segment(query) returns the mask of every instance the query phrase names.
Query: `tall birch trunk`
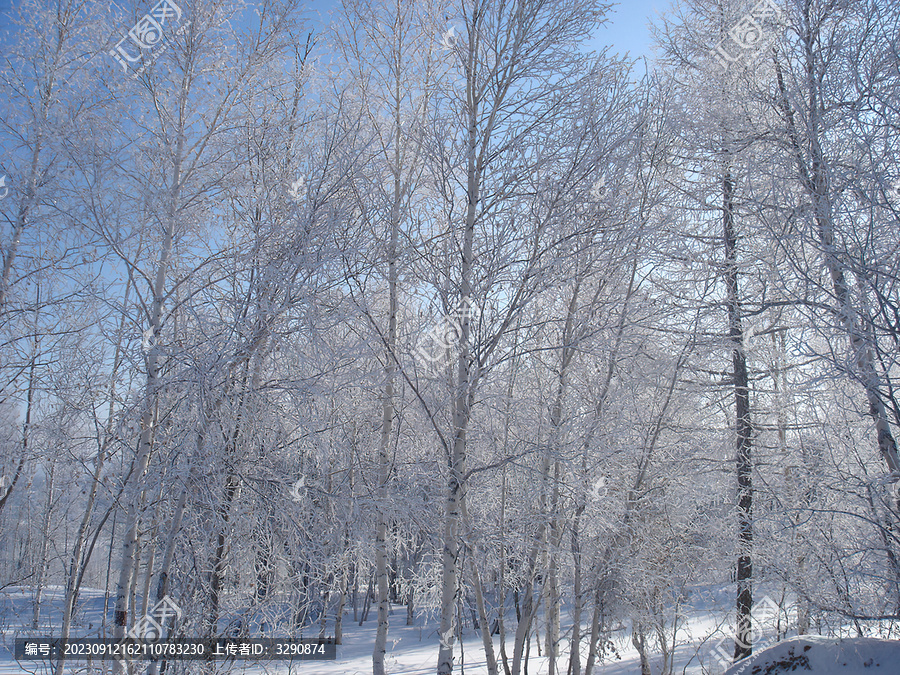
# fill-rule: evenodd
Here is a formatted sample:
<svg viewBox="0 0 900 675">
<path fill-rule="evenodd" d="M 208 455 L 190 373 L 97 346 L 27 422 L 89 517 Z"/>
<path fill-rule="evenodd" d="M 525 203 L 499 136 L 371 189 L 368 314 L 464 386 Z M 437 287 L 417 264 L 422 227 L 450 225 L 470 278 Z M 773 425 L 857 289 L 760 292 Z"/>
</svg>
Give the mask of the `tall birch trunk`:
<svg viewBox="0 0 900 675">
<path fill-rule="evenodd" d="M 103 437 L 99 441 L 98 451 L 94 463 L 94 469 L 86 500 L 85 510 L 76 533 L 67 571 L 66 590 L 60 636 L 64 640 L 69 638 L 72 621 L 80 588 L 80 581 L 87 563 L 87 559 L 83 560 L 88 538 L 88 531 L 93 515 L 102 474 L 113 437 L 114 409 L 116 382 L 123 358 L 122 344 L 127 316 L 123 313 L 121 317 L 117 336 L 112 369 L 109 380 L 107 417 Z M 64 658 L 62 655 L 55 668 L 55 675 L 63 675 Z M 123 305 L 127 307 L 131 286 L 130 279 L 126 286 Z"/>
<path fill-rule="evenodd" d="M 473 528 L 468 513 L 465 499 L 461 499 L 460 504 L 461 513 L 466 532 L 466 539 L 470 550 L 466 556 L 469 563 L 476 600 L 477 621 L 481 634 L 486 660 L 486 665 L 489 675 L 498 675 L 498 664 L 492 639 L 490 621 L 487 613 L 482 583 L 476 560 L 478 550 L 475 544 Z"/>
<path fill-rule="evenodd" d="M 556 675 L 556 668 L 560 615 L 559 610 L 558 559 L 561 534 L 559 521 L 561 472 L 561 463 L 557 458 L 554 464 L 554 472 L 552 494 L 550 502 L 550 513 L 547 582 L 548 590 L 546 600 L 547 629 L 545 649 L 548 660 L 548 675 Z M 551 412 L 551 447 L 558 458 L 561 449 L 561 429 L 569 369 L 575 354 L 575 321 L 581 284 L 581 276 L 576 279 L 567 310 L 566 318 L 561 338 L 561 353 L 556 396 Z"/>
<path fill-rule="evenodd" d="M 162 601 L 168 594 L 169 580 L 169 573 L 174 557 L 175 545 L 181 526 L 187 500 L 188 492 L 186 486 L 182 491 L 177 503 L 166 541 L 166 547 L 158 575 L 153 606 Z M 146 675 L 158 675 L 162 661 L 152 661 Z M 163 638 L 169 633 L 168 616 L 165 616 L 161 625 Z"/>
<path fill-rule="evenodd" d="M 806 86 L 809 105 L 806 129 L 808 146 L 805 153 L 801 146 L 801 134 L 796 123 L 794 109 L 789 99 L 781 65 L 776 60 L 776 79 L 779 92 L 779 105 L 788 129 L 789 141 L 800 180 L 813 205 L 817 236 L 825 269 L 831 280 L 835 305 L 834 312 L 842 329 L 848 336 L 852 372 L 864 389 L 869 413 L 875 427 L 877 447 L 889 471 L 896 476 L 900 476 L 900 458 L 883 397 L 883 383 L 876 366 L 870 333 L 863 328 L 859 311 L 855 304 L 846 277 L 849 265 L 842 258 L 835 241 L 835 227 L 829 178 L 830 166 L 821 144 L 824 136 L 821 83 L 815 49 L 818 39 L 808 5 L 804 9 L 804 29 L 800 36 L 804 52 L 802 65 L 805 69 Z"/>
<path fill-rule="evenodd" d="M 47 492 L 45 509 L 42 520 L 40 552 L 38 566 L 38 576 L 36 582 L 33 609 L 32 630 L 39 630 L 44 587 L 49 566 L 49 562 L 47 558 L 50 544 L 50 529 L 53 506 L 53 493 L 55 485 L 55 478 L 56 456 L 51 461 L 49 474 L 47 480 Z"/>
<path fill-rule="evenodd" d="M 453 637 L 455 605 L 458 593 L 458 577 L 460 502 L 465 497 L 467 465 L 467 432 L 470 419 L 472 399 L 472 359 L 469 348 L 470 323 L 468 311 L 459 311 L 459 354 L 453 397 L 452 434 L 448 485 L 446 494 L 441 599 L 440 644 L 437 668 L 437 675 L 450 675 L 453 667 Z M 460 303 L 467 307 L 471 300 L 471 283 L 474 237 L 483 168 L 477 150 L 478 142 L 477 107 L 471 78 L 466 82 L 470 106 L 468 131 L 467 204 L 460 270 Z"/>
<path fill-rule="evenodd" d="M 600 641 L 601 628 L 603 621 L 603 604 L 604 600 L 603 589 L 598 584 L 594 594 L 594 606 L 591 619 L 588 656 L 585 668 L 585 675 L 592 675 L 598 656 Z"/>
<path fill-rule="evenodd" d="M 345 557 L 342 564 L 339 599 L 335 610 L 334 631 L 335 644 L 341 645 L 343 636 L 343 617 L 348 593 L 349 579 L 350 575 L 349 568 L 349 563 Z"/>
<path fill-rule="evenodd" d="M 560 601 L 558 571 L 558 562 L 561 536 L 559 511 L 560 505 L 561 463 L 556 459 L 554 466 L 553 488 L 552 492 L 547 556 L 548 562 L 547 576 L 546 611 L 546 628 L 545 653 L 548 660 L 548 675 L 557 675 L 558 646 L 560 637 Z"/>
<path fill-rule="evenodd" d="M 570 549 L 573 561 L 573 599 L 572 622 L 572 636 L 570 642 L 570 651 L 568 671 L 569 675 L 581 675 L 581 650 L 582 628 L 581 623 L 584 606 L 583 589 L 583 569 L 580 536 L 581 519 L 586 507 L 582 502 L 576 509 L 571 531 Z"/>
<path fill-rule="evenodd" d="M 177 206 L 180 199 L 182 179 L 182 166 L 185 138 L 183 131 L 184 114 L 183 102 L 174 156 L 174 164 L 166 207 L 164 236 L 157 263 L 153 289 L 153 295 L 148 330 L 152 340 L 146 358 L 146 380 L 143 393 L 143 411 L 141 417 L 141 429 L 135 458 L 125 484 L 125 521 L 119 577 L 116 586 L 115 619 L 115 639 L 121 639 L 125 637 L 130 619 L 129 615 L 128 586 L 134 570 L 140 512 L 137 507 L 141 484 L 149 463 L 155 433 L 160 367 L 160 344 L 166 284 L 174 242 Z M 116 661 L 114 667 L 116 673 L 123 673 L 123 662 Z"/>
<path fill-rule="evenodd" d="M 465 497 L 467 466 L 467 434 L 473 394 L 472 359 L 469 348 L 470 324 L 468 311 L 459 311 L 458 354 L 452 404 L 452 434 L 450 443 L 449 474 L 445 503 L 445 519 L 443 535 L 440 640 L 436 675 L 450 675 L 453 668 L 453 641 L 455 608 L 458 592 L 458 578 L 460 502 Z M 474 259 L 474 238 L 484 165 L 484 156 L 478 152 L 479 142 L 478 116 L 480 112 L 479 99 L 475 89 L 474 74 L 471 69 L 466 81 L 466 95 L 468 103 L 467 126 L 467 173 L 466 194 L 467 200 L 460 265 L 460 280 L 459 289 L 461 305 L 467 308 L 471 302 L 471 278 Z M 475 58 L 475 47 L 470 36 L 468 50 L 470 64 Z M 490 134 L 489 129 L 481 144 L 487 144 Z"/>
<path fill-rule="evenodd" d="M 467 344 L 469 331 L 468 317 L 463 317 L 460 340 L 462 353 L 459 360 L 457 379 L 453 405 L 453 430 L 447 491 L 445 503 L 445 515 L 441 599 L 440 643 L 437 671 L 438 675 L 448 675 L 452 672 L 454 620 L 458 590 L 458 562 L 460 551 L 459 533 L 460 503 L 465 498 L 467 465 L 466 455 L 467 445 L 467 430 L 470 414 L 469 370 L 470 366 Z M 470 266 L 472 247 L 472 230 L 467 226 L 463 255 L 466 269 Z M 469 291 L 469 285 L 467 281 L 463 285 L 465 293 Z"/>
<path fill-rule="evenodd" d="M 737 249 L 737 235 L 734 223 L 734 178 L 726 165 L 723 181 L 723 235 L 725 255 L 726 300 L 730 340 L 732 348 L 732 379 L 735 401 L 736 464 L 738 495 L 738 557 L 736 571 L 737 592 L 736 605 L 736 623 L 734 659 L 739 660 L 752 653 L 751 635 L 752 583 L 752 548 L 753 538 L 752 515 L 752 477 L 751 428 L 749 394 L 749 381 L 743 342 L 744 338 L 738 276 Z"/>
<path fill-rule="evenodd" d="M 375 644 L 373 650 L 373 675 L 385 675 L 384 662 L 389 623 L 389 588 L 387 554 L 387 516 L 388 486 L 391 470 L 390 448 L 395 418 L 394 390 L 397 368 L 396 345 L 397 341 L 398 283 L 397 258 L 401 212 L 402 188 L 400 169 L 400 112 L 398 99 L 395 111 L 395 137 L 393 199 L 389 225 L 388 272 L 389 314 L 386 340 L 384 374 L 385 381 L 382 405 L 382 424 L 379 448 L 378 493 L 379 510 L 376 537 L 376 571 L 378 598 L 378 620 Z"/>
</svg>

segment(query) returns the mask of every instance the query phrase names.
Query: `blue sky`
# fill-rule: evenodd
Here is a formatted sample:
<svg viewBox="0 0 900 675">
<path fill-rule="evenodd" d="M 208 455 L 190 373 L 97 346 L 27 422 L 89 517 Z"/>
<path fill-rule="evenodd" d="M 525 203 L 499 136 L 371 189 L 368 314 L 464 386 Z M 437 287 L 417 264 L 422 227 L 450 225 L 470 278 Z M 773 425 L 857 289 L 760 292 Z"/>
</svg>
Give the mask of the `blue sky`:
<svg viewBox="0 0 900 675">
<path fill-rule="evenodd" d="M 624 56 L 627 51 L 633 59 L 653 55 L 650 48 L 651 36 L 646 24 L 656 17 L 657 13 L 670 9 L 671 0 L 622 0 L 613 6 L 607 22 L 598 32 L 588 45 L 590 49 L 599 50 L 606 46 L 612 46 L 614 51 Z M 319 13 L 324 17 L 335 4 L 334 0 L 307 0 L 307 6 L 312 14 Z M 5 2 L 9 0 L 0 0 L 0 6 Z"/>
<path fill-rule="evenodd" d="M 623 55 L 628 51 L 633 59 L 646 55 L 649 59 L 652 54 L 650 47 L 651 37 L 647 24 L 659 14 L 669 9 L 671 0 L 625 0 L 613 7 L 608 22 L 596 35 L 590 47 L 597 49 L 610 44 L 613 50 Z"/>
<path fill-rule="evenodd" d="M 647 24 L 650 19 L 655 17 L 658 11 L 668 10 L 671 0 L 624 0 L 612 8 L 609 21 L 598 33 L 589 46 L 595 50 L 611 44 L 613 50 L 623 55 L 628 51 L 633 58 L 651 56 L 650 43 L 651 39 Z M 16 0 L 0 0 L 0 13 L 8 11 Z M 328 6 L 332 2 L 323 3 L 319 0 L 310 0 L 309 4 L 310 8 Z M 5 21 L 0 20 L 0 25 L 5 25 Z"/>
</svg>

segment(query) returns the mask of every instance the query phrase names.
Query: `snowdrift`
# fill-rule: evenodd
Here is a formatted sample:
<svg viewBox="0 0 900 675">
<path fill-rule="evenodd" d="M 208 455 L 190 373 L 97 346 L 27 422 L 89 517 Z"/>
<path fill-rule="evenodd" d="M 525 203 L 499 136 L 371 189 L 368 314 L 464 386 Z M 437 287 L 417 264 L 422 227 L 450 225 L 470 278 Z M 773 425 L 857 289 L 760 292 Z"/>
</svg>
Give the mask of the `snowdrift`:
<svg viewBox="0 0 900 675">
<path fill-rule="evenodd" d="M 803 636 L 789 639 L 765 649 L 730 667 L 723 675 L 780 675 L 784 673 L 808 673 L 812 675 L 900 675 L 900 641 L 865 638 L 841 639 L 818 636 Z"/>
</svg>

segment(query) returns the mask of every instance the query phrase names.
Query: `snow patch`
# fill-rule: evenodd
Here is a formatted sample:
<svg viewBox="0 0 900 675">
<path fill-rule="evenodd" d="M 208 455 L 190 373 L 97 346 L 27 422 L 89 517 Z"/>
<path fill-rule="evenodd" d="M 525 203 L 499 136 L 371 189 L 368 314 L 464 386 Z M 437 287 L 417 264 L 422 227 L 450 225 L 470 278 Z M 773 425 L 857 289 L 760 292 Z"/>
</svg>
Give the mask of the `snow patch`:
<svg viewBox="0 0 900 675">
<path fill-rule="evenodd" d="M 723 675 L 780 675 L 784 673 L 809 673 L 813 675 L 900 675 L 900 641 L 869 638 L 838 639 L 819 636 L 804 636 L 789 639 L 765 649 L 730 667 Z"/>
</svg>

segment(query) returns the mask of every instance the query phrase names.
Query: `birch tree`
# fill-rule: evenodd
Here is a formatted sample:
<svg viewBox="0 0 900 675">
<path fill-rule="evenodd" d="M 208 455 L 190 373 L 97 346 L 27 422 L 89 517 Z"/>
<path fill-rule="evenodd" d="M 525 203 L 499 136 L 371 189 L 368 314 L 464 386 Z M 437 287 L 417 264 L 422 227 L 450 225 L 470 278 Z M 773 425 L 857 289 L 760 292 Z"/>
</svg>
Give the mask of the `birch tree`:
<svg viewBox="0 0 900 675">
<path fill-rule="evenodd" d="M 448 469 L 443 536 L 440 644 L 437 662 L 438 675 L 450 674 L 453 667 L 454 612 L 459 591 L 460 524 L 469 472 L 467 445 L 473 402 L 502 337 L 552 270 L 547 244 L 554 239 L 553 224 L 574 181 L 560 152 L 545 145 L 546 135 L 565 118 L 566 99 L 580 72 L 577 46 L 602 19 L 599 4 L 576 2 L 548 5 L 524 1 L 507 4 L 461 3 L 456 40 L 446 44 L 451 65 L 438 106 L 442 112 L 436 126 L 436 146 L 442 150 L 434 161 L 440 194 L 446 195 L 447 236 L 457 254 L 449 260 L 450 277 L 434 274 L 444 292 L 444 306 L 457 324 L 450 379 L 451 423 L 441 438 Z M 503 296 L 505 301 L 496 322 L 474 325 L 469 307 Z M 499 259 L 505 249 L 517 262 L 506 270 Z M 450 206 L 459 198 L 461 216 Z M 512 670 L 517 675 L 522 659 L 516 659 Z M 496 669 L 488 651 L 489 671 Z M 553 83 L 543 79 L 553 72 Z"/>
<path fill-rule="evenodd" d="M 745 294 L 741 288 L 741 271 L 748 266 L 742 262 L 739 243 L 747 239 L 751 223 L 740 207 L 742 196 L 752 178 L 745 152 L 755 141 L 755 130 L 751 122 L 758 113 L 750 99 L 740 94 L 767 74 L 758 66 L 771 34 L 777 30 L 778 7 L 761 3 L 748 11 L 741 3 L 701 1 L 684 3 L 695 14 L 677 25 L 667 24 L 659 35 L 686 99 L 687 114 L 694 119 L 687 148 L 702 147 L 701 158 L 685 156 L 686 171 L 694 171 L 699 166 L 703 172 L 717 175 L 720 204 L 717 210 L 721 220 L 722 264 L 721 278 L 725 288 L 726 332 L 731 361 L 730 383 L 734 402 L 732 427 L 734 436 L 737 491 L 737 557 L 735 575 L 737 586 L 734 660 L 740 660 L 752 653 L 751 624 L 753 565 L 753 460 L 750 380 L 745 349 Z M 703 210 L 711 203 L 700 194 L 698 207 Z M 760 49 L 748 50 L 742 40 Z M 752 23 L 756 32 L 747 27 Z"/>
<path fill-rule="evenodd" d="M 862 40 L 856 52 L 853 39 L 842 43 L 843 37 L 867 24 L 869 16 L 883 16 L 879 3 L 854 4 L 807 1 L 791 4 L 788 20 L 796 37 L 776 55 L 777 111 L 779 115 L 778 140 L 785 155 L 792 161 L 796 178 L 809 202 L 809 209 L 802 215 L 809 220 L 809 240 L 815 242 L 822 264 L 830 279 L 834 322 L 850 343 L 845 370 L 862 386 L 876 435 L 876 446 L 891 476 L 900 475 L 900 457 L 886 404 L 885 381 L 875 357 L 876 351 L 871 332 L 864 327 L 870 320 L 853 291 L 853 264 L 842 245 L 842 240 L 852 237 L 853 219 L 843 198 L 844 182 L 839 165 L 845 158 L 836 144 L 845 120 L 838 113 L 841 103 L 854 96 L 847 88 L 844 65 L 862 53 L 863 45 L 874 36 L 870 32 L 860 31 Z M 876 51 L 874 68 L 886 66 Z M 837 59 L 826 56 L 833 53 Z"/>
<path fill-rule="evenodd" d="M 74 270 L 77 253 L 85 253 L 78 233 L 69 227 L 58 201 L 73 186 L 67 144 L 80 136 L 83 120 L 100 107 L 88 99 L 85 79 L 90 59 L 100 49 L 87 36 L 104 26 L 95 8 L 67 2 L 51 3 L 36 1 L 19 4 L 8 15 L 10 30 L 3 35 L 0 63 L 0 90 L 6 103 L 0 112 L 0 139 L 5 150 L 0 155 L 0 222 L 4 223 L 0 248 L 0 330 L 4 338 L 0 356 L 0 395 L 5 400 L 20 399 L 29 410 L 36 364 L 27 358 L 28 346 L 18 346 L 23 337 L 45 331 L 51 335 L 58 324 L 55 311 L 44 314 L 50 321 L 49 327 L 31 323 L 37 314 L 60 302 L 73 300 L 85 278 Z M 16 489 L 26 467 L 27 451 L 9 460 L 14 464 L 0 498 L 0 510 Z M 72 276 L 63 280 L 62 271 Z"/>
<path fill-rule="evenodd" d="M 390 600 L 387 551 L 389 487 L 392 480 L 397 407 L 398 371 L 400 364 L 398 326 L 401 295 L 400 274 L 403 268 L 410 221 L 417 206 L 416 194 L 422 171 L 422 137 L 425 121 L 430 113 L 430 98 L 434 84 L 436 63 L 431 33 L 432 16 L 425 6 L 398 2 L 379 5 L 369 2 L 345 2 L 343 9 L 343 22 L 337 40 L 343 56 L 352 67 L 352 87 L 358 91 L 364 116 L 371 128 L 374 150 L 369 171 L 361 174 L 357 186 L 362 220 L 375 235 L 376 251 L 384 251 L 374 260 L 386 269 L 386 314 L 383 318 L 364 308 L 382 352 L 381 432 L 378 448 L 377 493 L 378 520 L 375 536 L 376 583 L 378 598 L 378 622 L 373 653 L 373 673 L 383 675 Z M 369 304 L 366 298 L 356 301 L 363 307 Z"/>
<path fill-rule="evenodd" d="M 154 167 L 155 178 L 150 187 L 154 197 L 139 217 L 151 225 L 156 258 L 144 269 L 122 260 L 142 282 L 137 286 L 144 311 L 145 381 L 141 397 L 140 433 L 126 478 L 123 501 L 126 513 L 116 597 L 116 638 L 124 637 L 134 608 L 129 606 L 128 589 L 136 569 L 136 551 L 144 481 L 154 445 L 158 419 L 166 334 L 175 315 L 165 307 L 185 281 L 202 272 L 209 262 L 199 259 L 193 272 L 173 279 L 173 265 L 177 260 L 176 251 L 191 240 L 194 224 L 201 220 L 221 185 L 225 167 L 209 163 L 218 155 L 218 138 L 236 121 L 236 101 L 268 58 L 279 50 L 292 13 L 290 6 L 265 15 L 263 23 L 270 19 L 276 30 L 252 32 L 244 37 L 233 33 L 223 18 L 235 16 L 238 6 L 212 4 L 192 6 L 190 16 L 183 16 L 185 30 L 170 34 L 171 47 L 145 71 L 125 74 L 139 76 L 140 88 L 120 71 L 112 74 L 111 86 L 127 88 L 124 110 L 134 114 L 126 129 L 142 136 L 148 147 L 155 147 L 150 156 L 133 158 L 139 166 L 145 162 Z M 248 46 L 243 59 L 229 59 L 237 51 L 226 46 L 229 37 Z M 106 240 L 115 243 L 116 237 L 105 228 Z M 99 227 L 108 228 L 109 223 L 100 223 Z"/>
</svg>

